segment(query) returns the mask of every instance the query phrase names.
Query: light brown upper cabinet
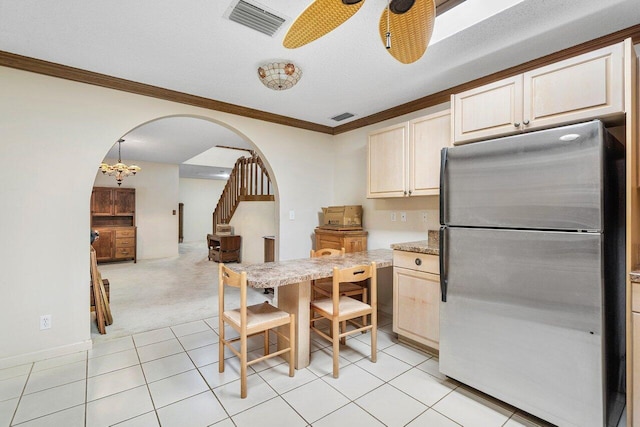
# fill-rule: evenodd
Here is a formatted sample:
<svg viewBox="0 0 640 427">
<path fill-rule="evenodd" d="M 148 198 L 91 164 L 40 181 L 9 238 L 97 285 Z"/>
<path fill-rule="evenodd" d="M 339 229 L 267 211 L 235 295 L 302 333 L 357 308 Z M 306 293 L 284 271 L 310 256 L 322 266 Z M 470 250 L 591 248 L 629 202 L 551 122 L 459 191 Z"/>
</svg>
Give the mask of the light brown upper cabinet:
<svg viewBox="0 0 640 427">
<path fill-rule="evenodd" d="M 452 96 L 454 143 L 459 144 L 483 139 L 596 118 L 606 118 L 622 114 L 624 110 L 624 42 L 600 49 L 464 92 Z"/>
<path fill-rule="evenodd" d="M 450 111 L 446 110 L 369 133 L 368 146 L 368 167 L 367 198 L 382 198 L 433 195 L 439 195 L 440 150 L 451 145 L 451 124 Z"/>
</svg>

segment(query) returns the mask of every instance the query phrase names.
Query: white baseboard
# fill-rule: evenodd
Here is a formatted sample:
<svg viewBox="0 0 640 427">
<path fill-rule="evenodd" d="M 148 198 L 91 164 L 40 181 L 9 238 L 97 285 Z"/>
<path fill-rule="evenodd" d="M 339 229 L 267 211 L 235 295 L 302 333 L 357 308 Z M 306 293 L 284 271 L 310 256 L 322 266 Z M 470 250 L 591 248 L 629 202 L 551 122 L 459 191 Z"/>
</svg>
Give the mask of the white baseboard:
<svg viewBox="0 0 640 427">
<path fill-rule="evenodd" d="M 82 351 L 86 351 L 92 349 L 92 340 L 87 340 L 76 343 L 58 347 L 42 350 L 36 352 L 28 353 L 16 356 L 0 359 L 0 369 L 2 369 L 39 361 Z"/>
</svg>

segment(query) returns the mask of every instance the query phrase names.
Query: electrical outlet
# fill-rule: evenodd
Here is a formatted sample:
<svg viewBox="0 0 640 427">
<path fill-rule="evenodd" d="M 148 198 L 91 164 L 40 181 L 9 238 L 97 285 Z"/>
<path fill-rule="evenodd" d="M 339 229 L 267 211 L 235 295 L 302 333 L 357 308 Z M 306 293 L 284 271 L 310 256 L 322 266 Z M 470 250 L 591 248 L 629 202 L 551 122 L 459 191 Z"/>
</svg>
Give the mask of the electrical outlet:
<svg viewBox="0 0 640 427">
<path fill-rule="evenodd" d="M 427 222 L 427 212 L 423 212 L 422 214 L 422 218 L 423 222 Z"/>
<path fill-rule="evenodd" d="M 294 210 L 290 210 L 289 213 L 289 219 L 291 220 L 295 220 L 295 212 Z"/>
<path fill-rule="evenodd" d="M 395 222 L 397 220 L 396 216 L 396 212 L 392 212 L 391 215 L 391 221 Z"/>
<path fill-rule="evenodd" d="M 401 212 L 400 214 L 400 218 L 401 222 L 406 222 L 407 220 L 406 212 Z"/>
<path fill-rule="evenodd" d="M 50 329 L 52 325 L 52 319 L 51 315 L 41 315 L 40 318 L 40 330 Z"/>
</svg>

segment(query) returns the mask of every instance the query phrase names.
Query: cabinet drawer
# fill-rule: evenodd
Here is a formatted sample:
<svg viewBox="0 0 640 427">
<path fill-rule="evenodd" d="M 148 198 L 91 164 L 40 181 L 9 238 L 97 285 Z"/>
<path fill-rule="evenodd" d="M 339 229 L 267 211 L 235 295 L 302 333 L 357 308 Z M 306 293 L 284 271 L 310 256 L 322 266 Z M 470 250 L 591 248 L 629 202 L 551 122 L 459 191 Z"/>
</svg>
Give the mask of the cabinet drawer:
<svg viewBox="0 0 640 427">
<path fill-rule="evenodd" d="M 136 246 L 135 245 L 135 239 L 131 237 L 129 238 L 117 238 L 116 241 L 116 248 L 123 248 L 128 247 L 128 248 Z"/>
<path fill-rule="evenodd" d="M 131 228 L 132 229 L 116 229 L 116 237 L 117 239 L 126 237 L 129 238 L 135 237 L 135 229 Z"/>
<path fill-rule="evenodd" d="M 632 282 L 632 311 L 636 312 L 640 312 L 640 283 L 638 283 Z"/>
<path fill-rule="evenodd" d="M 135 249 L 131 247 L 126 247 L 124 248 L 116 248 L 115 251 L 115 258 L 118 259 L 132 258 L 135 257 Z"/>
<path fill-rule="evenodd" d="M 393 259 L 393 266 L 403 268 L 424 272 L 435 274 L 439 274 L 439 257 L 434 255 L 394 250 Z"/>
</svg>

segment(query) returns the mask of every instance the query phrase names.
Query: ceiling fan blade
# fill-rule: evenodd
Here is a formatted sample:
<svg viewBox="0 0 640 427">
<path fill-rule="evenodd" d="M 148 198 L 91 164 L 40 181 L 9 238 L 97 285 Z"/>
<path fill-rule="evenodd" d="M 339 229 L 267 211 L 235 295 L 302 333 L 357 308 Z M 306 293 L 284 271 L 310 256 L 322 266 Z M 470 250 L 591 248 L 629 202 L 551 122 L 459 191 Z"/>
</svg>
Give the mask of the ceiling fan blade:
<svg viewBox="0 0 640 427">
<path fill-rule="evenodd" d="M 407 12 L 398 14 L 393 12 L 394 8 L 392 6 L 389 15 L 386 8 L 385 8 L 380 19 L 379 26 L 379 31 L 383 45 L 386 47 L 387 43 L 387 27 L 391 35 L 391 47 L 387 49 L 392 56 L 401 63 L 408 64 L 415 62 L 422 57 L 426 50 L 433 30 L 436 12 L 435 4 L 434 0 L 416 0 Z M 398 2 L 407 4 L 408 2 Z"/>
<path fill-rule="evenodd" d="M 364 3 L 364 0 L 315 0 L 312 4 L 308 6 L 296 20 L 289 29 L 283 41 L 283 46 L 291 49 L 303 46 L 323 36 L 336 28 L 347 20 L 357 12 Z"/>
</svg>

